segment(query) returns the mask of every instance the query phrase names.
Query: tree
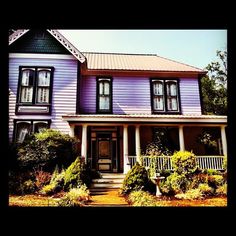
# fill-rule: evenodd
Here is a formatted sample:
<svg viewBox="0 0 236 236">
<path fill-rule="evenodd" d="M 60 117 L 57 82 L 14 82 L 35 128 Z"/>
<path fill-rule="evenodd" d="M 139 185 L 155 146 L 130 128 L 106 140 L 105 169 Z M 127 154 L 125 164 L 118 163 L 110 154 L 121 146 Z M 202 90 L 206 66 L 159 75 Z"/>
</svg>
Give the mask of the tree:
<svg viewBox="0 0 236 236">
<path fill-rule="evenodd" d="M 201 78 L 201 86 L 203 102 L 203 114 L 226 115 L 227 113 L 227 51 L 218 51 L 216 52 L 218 59 L 218 61 L 214 62 L 212 62 L 205 68 L 208 72 L 206 76 Z"/>
</svg>

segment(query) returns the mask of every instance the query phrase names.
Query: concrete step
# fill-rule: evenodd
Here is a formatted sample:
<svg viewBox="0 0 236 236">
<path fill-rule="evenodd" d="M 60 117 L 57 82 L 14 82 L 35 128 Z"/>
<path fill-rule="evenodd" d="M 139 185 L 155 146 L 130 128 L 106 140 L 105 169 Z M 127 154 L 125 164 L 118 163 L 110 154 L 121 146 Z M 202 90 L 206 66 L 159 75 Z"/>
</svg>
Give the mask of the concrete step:
<svg viewBox="0 0 236 236">
<path fill-rule="evenodd" d="M 119 188 L 122 187 L 122 184 L 120 183 L 92 183 L 90 187 L 90 189 L 95 188 L 113 188 L 111 189 L 115 188 Z"/>
<path fill-rule="evenodd" d="M 101 176 L 102 174 L 102 178 L 104 178 L 109 179 L 107 178 L 116 179 L 124 179 L 125 178 L 125 174 L 115 173 L 102 173 Z"/>
<path fill-rule="evenodd" d="M 92 183 L 122 183 L 123 181 L 123 179 L 111 178 L 104 178 L 100 179 L 94 179 L 93 178 Z"/>
</svg>

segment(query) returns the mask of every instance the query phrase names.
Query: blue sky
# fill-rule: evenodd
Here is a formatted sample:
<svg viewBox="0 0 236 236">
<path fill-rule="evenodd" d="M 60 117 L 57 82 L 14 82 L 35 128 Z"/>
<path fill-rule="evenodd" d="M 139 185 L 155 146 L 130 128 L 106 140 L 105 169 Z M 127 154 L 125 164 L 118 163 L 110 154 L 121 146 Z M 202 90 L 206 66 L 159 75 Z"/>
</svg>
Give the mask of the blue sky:
<svg viewBox="0 0 236 236">
<path fill-rule="evenodd" d="M 81 52 L 85 51 L 90 52 L 105 52 L 128 53 L 140 53 L 155 54 L 185 63 L 203 69 L 209 63 L 216 60 L 216 50 L 225 50 L 227 47 L 227 30 L 58 30 L 72 42 Z"/>
</svg>

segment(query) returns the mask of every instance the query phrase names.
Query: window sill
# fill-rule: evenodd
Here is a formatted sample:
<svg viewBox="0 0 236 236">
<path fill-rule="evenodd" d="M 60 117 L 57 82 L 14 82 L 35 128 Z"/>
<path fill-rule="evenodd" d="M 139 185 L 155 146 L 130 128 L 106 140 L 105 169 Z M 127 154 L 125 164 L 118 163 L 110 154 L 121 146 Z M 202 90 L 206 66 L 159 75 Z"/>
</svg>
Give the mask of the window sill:
<svg viewBox="0 0 236 236">
<path fill-rule="evenodd" d="M 18 104 L 17 106 L 16 104 L 16 109 L 15 113 L 16 115 L 20 114 L 24 115 L 28 114 L 26 115 L 37 114 L 45 114 L 50 115 L 51 113 L 51 105 L 33 105 L 35 104 L 31 105 L 27 104 L 28 105 L 24 104 Z"/>
</svg>

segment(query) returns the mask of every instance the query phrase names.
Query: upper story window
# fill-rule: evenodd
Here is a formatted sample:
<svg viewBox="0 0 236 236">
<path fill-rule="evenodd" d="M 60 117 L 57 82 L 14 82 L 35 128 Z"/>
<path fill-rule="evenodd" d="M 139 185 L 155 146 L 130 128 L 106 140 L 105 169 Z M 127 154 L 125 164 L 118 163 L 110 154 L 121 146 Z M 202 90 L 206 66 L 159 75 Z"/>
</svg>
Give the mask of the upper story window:
<svg viewBox="0 0 236 236">
<path fill-rule="evenodd" d="M 17 120 L 15 124 L 15 141 L 18 143 L 22 143 L 26 138 L 27 137 L 32 133 L 37 133 L 41 131 L 41 130 L 45 128 L 49 128 L 49 124 L 50 126 L 48 119 L 46 122 L 45 120 L 39 121 L 32 121 L 34 120 L 29 121 L 27 120 L 21 121 Z"/>
<path fill-rule="evenodd" d="M 178 80 L 167 80 L 153 79 L 151 83 L 152 89 L 152 108 L 154 113 L 172 112 L 172 113 L 176 112 L 179 113 L 180 111 L 179 107 L 178 84 Z"/>
<path fill-rule="evenodd" d="M 97 112 L 100 113 L 112 113 L 112 82 L 110 78 L 99 78 L 97 81 Z"/>
<path fill-rule="evenodd" d="M 31 106 L 35 106 L 35 109 L 32 107 L 30 109 L 33 113 L 33 109 L 36 112 L 40 111 L 40 107 L 42 105 L 48 106 L 43 109 L 41 109 L 41 111 L 48 111 L 45 113 L 49 113 L 49 111 L 48 107 L 51 103 L 52 84 L 53 68 L 51 67 L 20 67 L 19 80 L 18 95 L 17 112 L 25 112 L 28 110 L 23 107 L 20 106 L 27 106 L 31 105 Z"/>
</svg>

